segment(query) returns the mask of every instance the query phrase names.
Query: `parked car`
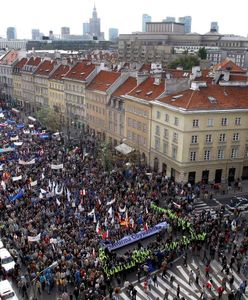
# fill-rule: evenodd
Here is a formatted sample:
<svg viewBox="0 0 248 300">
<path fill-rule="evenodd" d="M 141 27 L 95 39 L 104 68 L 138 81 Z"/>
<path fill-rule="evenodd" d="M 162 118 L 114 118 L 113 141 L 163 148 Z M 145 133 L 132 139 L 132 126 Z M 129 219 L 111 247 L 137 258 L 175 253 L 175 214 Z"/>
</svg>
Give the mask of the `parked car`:
<svg viewBox="0 0 248 300">
<path fill-rule="evenodd" d="M 9 251 L 5 248 L 1 248 L 3 249 L 0 249 L 0 261 L 2 266 L 7 273 L 13 270 L 15 266 L 15 262 Z"/>
<path fill-rule="evenodd" d="M 15 293 L 9 281 L 7 280 L 2 280 L 4 281 L 0 281 L 0 299 L 5 300 L 18 300 L 18 298 Z"/>
<path fill-rule="evenodd" d="M 230 204 L 225 205 L 227 206 L 227 207 L 230 211 L 239 210 L 241 211 L 248 210 L 248 199 L 247 199 L 243 197 L 234 197 L 233 199 L 232 197 Z"/>
</svg>

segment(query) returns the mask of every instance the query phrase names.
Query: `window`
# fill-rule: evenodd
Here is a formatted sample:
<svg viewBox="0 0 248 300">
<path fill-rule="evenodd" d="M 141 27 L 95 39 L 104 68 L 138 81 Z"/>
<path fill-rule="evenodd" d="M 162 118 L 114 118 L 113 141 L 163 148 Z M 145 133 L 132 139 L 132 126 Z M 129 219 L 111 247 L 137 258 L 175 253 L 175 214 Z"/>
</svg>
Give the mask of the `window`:
<svg viewBox="0 0 248 300">
<path fill-rule="evenodd" d="M 198 142 L 198 136 L 194 135 L 193 137 L 192 135 L 191 143 L 193 144 L 197 144 Z"/>
<path fill-rule="evenodd" d="M 160 119 L 161 114 L 160 111 L 157 111 L 156 116 L 157 119 Z"/>
<path fill-rule="evenodd" d="M 190 153 L 190 161 L 195 161 L 196 159 L 196 153 L 197 152 L 193 151 L 191 152 Z"/>
<path fill-rule="evenodd" d="M 193 122 L 193 127 L 199 127 L 199 120 L 198 119 L 194 119 Z"/>
<path fill-rule="evenodd" d="M 233 158 L 237 158 L 238 156 L 238 149 L 236 148 L 232 148 L 231 155 L 232 160 Z"/>
<path fill-rule="evenodd" d="M 233 136 L 233 141 L 239 141 L 239 133 L 234 133 Z"/>
<path fill-rule="evenodd" d="M 177 148 L 176 147 L 172 147 L 172 158 L 175 159 L 177 158 Z"/>
<path fill-rule="evenodd" d="M 177 144 L 178 140 L 178 133 L 174 132 L 173 135 L 173 142 L 176 142 Z"/>
<path fill-rule="evenodd" d="M 241 118 L 240 117 L 236 117 L 235 120 L 235 125 L 241 125 Z"/>
<path fill-rule="evenodd" d="M 174 125 L 177 126 L 179 125 L 179 120 L 176 116 L 174 120 Z"/>
<path fill-rule="evenodd" d="M 224 159 L 224 150 L 222 149 L 218 149 L 218 154 L 217 155 L 218 159 Z"/>
<path fill-rule="evenodd" d="M 165 122 L 169 122 L 169 114 L 166 113 L 165 116 Z"/>
<path fill-rule="evenodd" d="M 212 135 L 208 134 L 207 136 L 206 134 L 206 140 L 205 138 L 206 143 L 212 143 Z"/>
<path fill-rule="evenodd" d="M 222 142 L 226 142 L 226 135 L 227 134 L 223 133 L 221 135 L 220 133 L 219 141 Z"/>
<path fill-rule="evenodd" d="M 227 118 L 222 118 L 221 123 L 222 126 L 227 126 L 228 122 L 227 123 Z"/>
<path fill-rule="evenodd" d="M 159 151 L 160 149 L 160 139 L 156 137 L 155 140 L 155 149 Z"/>
<path fill-rule="evenodd" d="M 210 150 L 205 150 L 204 153 L 204 160 L 210 160 Z"/>
<path fill-rule="evenodd" d="M 168 139 L 169 136 L 168 129 L 165 129 L 164 127 L 164 138 L 167 139 Z"/>
<path fill-rule="evenodd" d="M 160 136 L 160 127 L 157 125 L 156 124 L 156 129 L 155 134 L 159 136 Z"/>
<path fill-rule="evenodd" d="M 164 141 L 163 146 L 163 153 L 166 154 L 168 153 L 168 143 L 165 143 Z"/>
<path fill-rule="evenodd" d="M 208 119 L 207 126 L 209 127 L 213 127 L 214 123 L 214 120 L 212 119 Z"/>
</svg>

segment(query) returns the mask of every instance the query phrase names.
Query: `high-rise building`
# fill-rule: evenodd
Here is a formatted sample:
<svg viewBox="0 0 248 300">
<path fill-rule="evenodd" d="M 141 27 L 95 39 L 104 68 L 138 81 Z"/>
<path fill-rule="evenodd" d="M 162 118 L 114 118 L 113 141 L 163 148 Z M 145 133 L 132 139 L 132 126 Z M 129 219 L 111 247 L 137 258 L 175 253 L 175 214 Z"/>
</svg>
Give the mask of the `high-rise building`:
<svg viewBox="0 0 248 300">
<path fill-rule="evenodd" d="M 153 21 L 152 20 L 151 16 L 146 14 L 143 14 L 142 17 L 142 32 L 146 32 L 146 23 Z"/>
<path fill-rule="evenodd" d="M 174 17 L 167 16 L 164 20 L 163 18 L 163 22 L 176 22 L 176 18 Z"/>
<path fill-rule="evenodd" d="M 88 22 L 84 22 L 86 23 L 83 23 L 83 35 L 91 34 L 90 33 L 90 24 Z"/>
<path fill-rule="evenodd" d="M 40 40 L 41 38 L 41 34 L 39 29 L 32 29 L 31 33 L 32 35 L 32 40 Z"/>
<path fill-rule="evenodd" d="M 116 41 L 118 37 L 118 29 L 116 28 L 109 28 L 109 41 Z"/>
<path fill-rule="evenodd" d="M 68 27 L 61 27 L 61 37 L 64 38 L 69 35 L 70 35 L 70 28 Z"/>
<path fill-rule="evenodd" d="M 7 39 L 10 40 L 15 40 L 17 38 L 16 29 L 15 27 L 8 27 L 7 30 Z"/>
<path fill-rule="evenodd" d="M 185 33 L 191 33 L 191 26 L 192 20 L 191 16 L 183 16 L 185 17 L 180 17 L 179 20 L 179 22 L 184 24 Z"/>
<path fill-rule="evenodd" d="M 213 32 L 217 32 L 218 34 L 219 30 L 218 22 L 211 22 L 211 26 L 210 31 Z"/>
<path fill-rule="evenodd" d="M 96 7 L 94 6 L 92 15 L 92 19 L 91 17 L 89 22 L 90 30 L 90 34 L 94 37 L 92 38 L 96 37 L 97 39 L 101 38 L 102 34 L 101 35 L 100 22 L 100 18 L 97 17 L 97 14 Z"/>
</svg>

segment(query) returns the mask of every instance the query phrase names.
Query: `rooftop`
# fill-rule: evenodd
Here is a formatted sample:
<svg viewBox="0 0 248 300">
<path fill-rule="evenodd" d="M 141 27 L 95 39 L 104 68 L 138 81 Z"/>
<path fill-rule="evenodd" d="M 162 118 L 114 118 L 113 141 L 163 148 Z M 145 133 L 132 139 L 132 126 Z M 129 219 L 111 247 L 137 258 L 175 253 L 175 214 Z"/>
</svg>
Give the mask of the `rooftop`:
<svg viewBox="0 0 248 300">
<path fill-rule="evenodd" d="M 87 88 L 87 89 L 94 90 L 103 91 L 107 91 L 112 84 L 120 77 L 121 73 L 115 72 L 106 71 L 102 70 L 97 75 L 92 81 Z"/>
<path fill-rule="evenodd" d="M 89 62 L 85 63 L 86 62 L 77 62 L 66 75 L 65 78 L 69 79 L 73 79 L 82 81 L 86 81 L 87 77 L 92 73 L 95 68 L 95 65 Z"/>
</svg>

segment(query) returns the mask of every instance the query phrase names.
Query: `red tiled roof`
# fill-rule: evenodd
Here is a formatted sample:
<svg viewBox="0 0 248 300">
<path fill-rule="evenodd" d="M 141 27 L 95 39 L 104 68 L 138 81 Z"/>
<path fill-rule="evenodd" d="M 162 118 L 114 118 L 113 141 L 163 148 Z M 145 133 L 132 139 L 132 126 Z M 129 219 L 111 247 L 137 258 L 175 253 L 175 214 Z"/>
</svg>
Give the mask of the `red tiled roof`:
<svg viewBox="0 0 248 300">
<path fill-rule="evenodd" d="M 95 65 L 88 63 L 79 62 L 75 64 L 67 74 L 65 77 L 65 78 L 78 80 L 83 81 L 85 81 L 88 76 L 92 73 L 95 68 Z"/>
<path fill-rule="evenodd" d="M 136 78 L 132 77 L 129 77 L 113 94 L 113 96 L 118 97 L 122 95 L 124 95 L 129 92 L 136 87 L 137 83 L 137 82 Z"/>
<path fill-rule="evenodd" d="M 48 60 L 44 60 L 35 71 L 35 75 L 43 75 L 48 76 L 50 72 L 54 69 L 55 63 L 54 61 Z"/>
<path fill-rule="evenodd" d="M 64 77 L 70 69 L 70 66 L 68 65 L 61 65 L 63 64 L 59 65 L 58 67 L 53 73 L 50 78 L 51 79 L 61 80 L 63 76 Z"/>
<path fill-rule="evenodd" d="M 105 91 L 120 77 L 121 73 L 115 72 L 106 71 L 102 70 L 103 71 L 100 71 L 89 85 L 87 88 L 88 89 L 92 90 Z"/>
<path fill-rule="evenodd" d="M 143 64 L 139 70 L 139 72 L 143 72 L 147 71 L 150 72 L 151 70 L 151 64 Z"/>
<path fill-rule="evenodd" d="M 145 100 L 146 100 L 150 101 L 155 99 L 161 95 L 164 92 L 165 88 L 165 81 L 164 79 L 160 79 L 160 82 L 157 86 L 156 81 L 156 79 L 152 77 L 149 77 L 128 94 L 128 95 Z"/>
<path fill-rule="evenodd" d="M 245 73 L 245 71 L 231 60 L 232 59 L 227 58 L 218 64 L 214 66 L 213 67 L 214 70 L 219 70 L 223 69 L 226 70 L 230 70 L 230 72 L 235 73 Z"/>
<path fill-rule="evenodd" d="M 19 61 L 18 62 L 15 66 L 15 68 L 21 69 L 26 63 L 28 60 L 27 58 L 23 58 Z"/>
<path fill-rule="evenodd" d="M 11 50 L 5 54 L 0 61 L 0 64 L 7 65 L 12 65 L 14 62 L 18 57 L 18 52 L 14 50 Z"/>
<path fill-rule="evenodd" d="M 191 71 L 181 70 L 171 69 L 167 69 L 166 72 L 166 74 L 170 74 L 172 78 L 189 78 L 191 73 L 192 73 Z"/>
<path fill-rule="evenodd" d="M 218 85 L 209 85 L 205 88 L 200 88 L 200 90 L 189 90 L 191 89 L 167 96 L 160 99 L 158 101 L 174 106 L 190 110 L 200 110 L 233 109 L 248 108 L 248 87 L 222 87 Z M 211 97 L 216 100 L 212 101 L 208 98 Z M 180 96 L 173 100 L 173 96 Z M 215 102 L 217 103 L 210 103 Z"/>
<path fill-rule="evenodd" d="M 41 59 L 42 58 L 38 57 L 33 58 L 35 57 L 31 57 L 26 64 L 27 65 L 34 66 L 38 66 L 40 64 L 41 60 Z"/>
<path fill-rule="evenodd" d="M 231 76 L 230 74 L 229 80 L 232 81 L 248 81 L 248 76 L 246 75 L 240 75 L 232 74 Z"/>
</svg>

